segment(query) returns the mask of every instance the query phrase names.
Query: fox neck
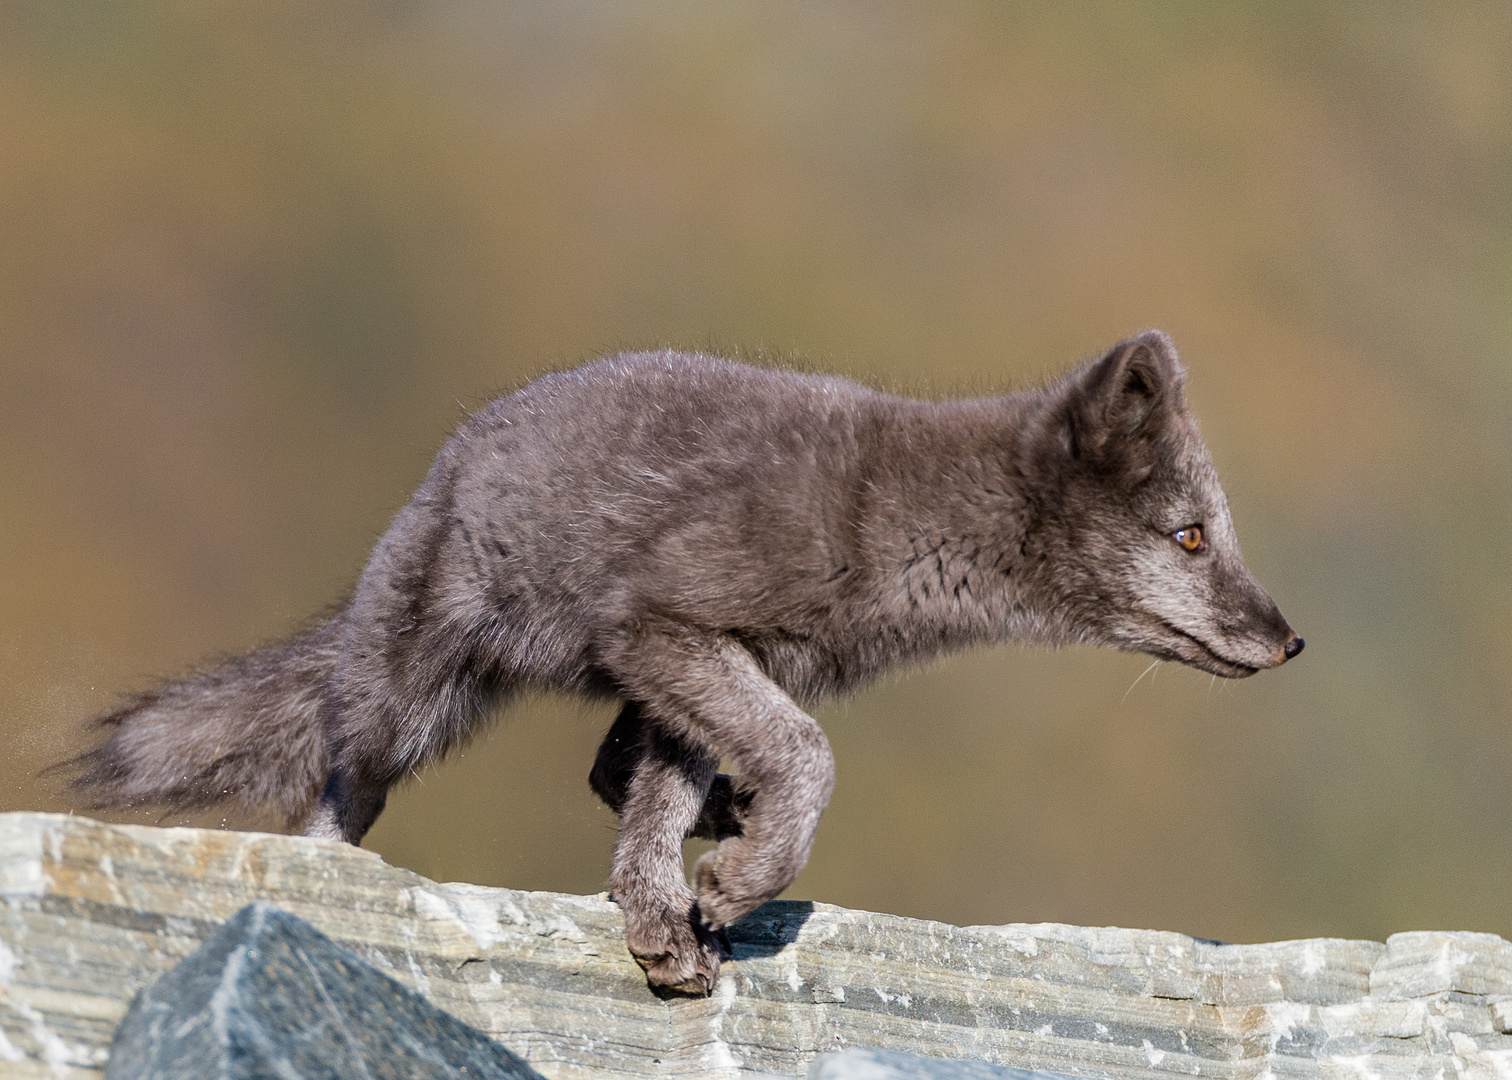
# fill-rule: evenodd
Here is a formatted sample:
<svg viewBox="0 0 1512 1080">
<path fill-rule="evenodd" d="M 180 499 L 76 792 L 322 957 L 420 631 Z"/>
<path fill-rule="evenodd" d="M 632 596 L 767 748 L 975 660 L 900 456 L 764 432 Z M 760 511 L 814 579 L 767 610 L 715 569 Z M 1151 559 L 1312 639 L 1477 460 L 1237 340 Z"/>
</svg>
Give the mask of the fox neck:
<svg viewBox="0 0 1512 1080">
<path fill-rule="evenodd" d="M 1030 446 L 1043 435 L 1049 409 L 1042 393 L 1030 392 L 995 398 L 945 403 L 919 403 L 886 426 L 891 444 L 875 459 L 887 463 L 868 478 L 873 496 L 860 532 L 881 591 L 878 601 L 887 622 L 910 631 L 899 634 L 906 651 L 921 656 L 967 645 L 1007 639 L 1053 641 L 1066 637 L 1054 610 L 1036 602 L 1034 529 L 1043 493 L 1037 490 L 1027 467 Z"/>
</svg>

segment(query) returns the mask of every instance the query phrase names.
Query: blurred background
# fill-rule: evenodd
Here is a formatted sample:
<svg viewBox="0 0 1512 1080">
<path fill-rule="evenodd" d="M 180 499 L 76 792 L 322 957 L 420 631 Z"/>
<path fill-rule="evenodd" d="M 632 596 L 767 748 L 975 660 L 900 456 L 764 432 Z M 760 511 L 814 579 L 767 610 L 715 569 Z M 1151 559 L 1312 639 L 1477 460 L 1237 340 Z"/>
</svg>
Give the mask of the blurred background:
<svg viewBox="0 0 1512 1080">
<path fill-rule="evenodd" d="M 0 23 L 0 809 L 66 809 L 42 767 L 82 746 L 81 721 L 160 675 L 277 637 L 339 597 L 462 415 L 534 375 L 625 347 L 669 345 L 779 358 L 926 395 L 1008 388 L 1038 381 L 1149 325 L 1172 333 L 1190 369 L 1189 395 L 1223 476 L 1250 565 L 1309 643 L 1299 662 L 1234 685 L 1189 670 L 1106 651 L 994 649 L 952 659 L 821 710 L 840 775 L 809 866 L 787 895 L 960 923 L 1051 921 L 1160 928 L 1237 941 L 1437 928 L 1512 933 L 1512 39 L 1512 8 L 1503 3 L 1008 3 L 552 2 L 226 3 L 5 0 Z M 609 710 L 536 698 L 396 794 L 368 843 L 392 862 L 440 879 L 585 893 L 603 888 L 615 824 L 584 783 Z M 217 813 L 173 822 L 257 824 Z"/>
</svg>

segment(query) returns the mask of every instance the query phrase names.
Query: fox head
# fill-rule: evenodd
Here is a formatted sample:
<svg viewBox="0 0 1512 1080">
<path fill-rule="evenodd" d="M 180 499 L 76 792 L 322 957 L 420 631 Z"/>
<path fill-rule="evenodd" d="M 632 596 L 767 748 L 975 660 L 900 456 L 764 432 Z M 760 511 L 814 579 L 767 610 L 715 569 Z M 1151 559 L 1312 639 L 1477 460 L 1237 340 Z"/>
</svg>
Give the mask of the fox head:
<svg viewBox="0 0 1512 1080">
<path fill-rule="evenodd" d="M 1039 506 L 1024 549 L 1051 616 L 1053 636 L 1141 652 L 1235 679 L 1281 664 L 1301 651 L 1303 642 L 1244 565 L 1223 490 L 1183 395 L 1185 372 L 1167 335 L 1149 330 L 1122 343 L 1054 386 L 1033 452 L 1035 473 L 1048 496 Z"/>
</svg>

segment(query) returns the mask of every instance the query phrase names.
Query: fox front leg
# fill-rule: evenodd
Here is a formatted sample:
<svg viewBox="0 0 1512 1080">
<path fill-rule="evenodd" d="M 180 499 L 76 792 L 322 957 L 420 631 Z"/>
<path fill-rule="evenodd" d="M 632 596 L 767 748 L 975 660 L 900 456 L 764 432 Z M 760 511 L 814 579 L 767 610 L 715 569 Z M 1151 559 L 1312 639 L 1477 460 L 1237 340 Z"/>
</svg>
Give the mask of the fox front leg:
<svg viewBox="0 0 1512 1080">
<path fill-rule="evenodd" d="M 643 729 L 647 722 L 639 705 L 631 700 L 625 703 L 600 745 L 589 779 L 590 788 L 617 814 L 621 814 L 634 776 L 643 754 Z M 718 772 L 714 777 L 701 811 L 687 836 L 695 838 L 717 840 L 742 835 L 743 820 L 750 807 L 755 792 L 739 778 Z"/>
<path fill-rule="evenodd" d="M 806 862 L 821 815 L 830 798 L 834 779 L 833 755 L 821 728 L 778 686 L 768 678 L 748 651 L 726 638 L 653 634 L 642 637 L 625 651 L 629 668 L 623 679 L 654 714 L 688 742 L 703 746 L 710 760 L 732 756 L 742 768 L 739 794 L 750 800 L 740 819 L 741 832 L 723 840 L 718 848 L 700 858 L 693 873 L 699 913 L 708 929 L 718 930 L 776 896 L 794 880 Z"/>
</svg>

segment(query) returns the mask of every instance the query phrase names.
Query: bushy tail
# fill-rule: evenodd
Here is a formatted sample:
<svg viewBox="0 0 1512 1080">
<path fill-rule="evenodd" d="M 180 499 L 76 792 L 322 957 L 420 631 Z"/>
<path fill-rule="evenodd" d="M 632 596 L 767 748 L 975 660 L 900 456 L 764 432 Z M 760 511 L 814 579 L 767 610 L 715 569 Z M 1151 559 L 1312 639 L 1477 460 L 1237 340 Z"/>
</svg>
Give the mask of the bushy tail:
<svg viewBox="0 0 1512 1080">
<path fill-rule="evenodd" d="M 279 809 L 288 829 L 297 829 L 307 816 L 329 774 L 321 720 L 322 699 L 339 652 L 343 612 L 286 641 L 230 660 L 132 697 L 91 724 L 109 732 L 99 745 L 55 767 L 77 772 L 68 785 L 92 809 L 160 806 L 171 812 L 200 809 L 231 799 L 250 807 Z"/>
</svg>

